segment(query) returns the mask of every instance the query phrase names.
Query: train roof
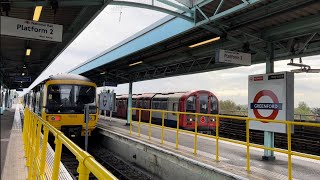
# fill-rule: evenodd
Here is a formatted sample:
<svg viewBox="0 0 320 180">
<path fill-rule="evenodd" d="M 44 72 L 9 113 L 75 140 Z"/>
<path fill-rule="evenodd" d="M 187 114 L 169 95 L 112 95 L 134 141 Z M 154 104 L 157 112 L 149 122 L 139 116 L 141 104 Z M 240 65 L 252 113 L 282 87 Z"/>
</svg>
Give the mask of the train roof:
<svg viewBox="0 0 320 180">
<path fill-rule="evenodd" d="M 71 74 L 63 73 L 64 74 L 59 74 L 51 76 L 47 79 L 46 78 L 45 82 L 51 80 L 78 80 L 83 81 L 94 82 L 92 81 L 88 78 L 80 75 L 75 74 Z"/>
<path fill-rule="evenodd" d="M 173 99 L 180 98 L 184 96 L 186 97 L 194 93 L 209 93 L 214 95 L 215 96 L 211 91 L 203 90 L 192 90 L 190 91 L 181 92 L 177 92 L 159 93 L 150 93 L 138 94 L 134 94 L 133 93 L 132 98 L 139 98 L 137 99 L 144 98 L 168 98 Z M 124 94 L 120 95 L 117 95 L 117 99 L 126 99 L 128 98 L 128 94 Z"/>
<path fill-rule="evenodd" d="M 174 93 L 160 93 L 155 95 L 154 98 L 179 98 L 183 96 L 183 95 L 187 93 L 185 92 L 176 92 Z"/>
</svg>

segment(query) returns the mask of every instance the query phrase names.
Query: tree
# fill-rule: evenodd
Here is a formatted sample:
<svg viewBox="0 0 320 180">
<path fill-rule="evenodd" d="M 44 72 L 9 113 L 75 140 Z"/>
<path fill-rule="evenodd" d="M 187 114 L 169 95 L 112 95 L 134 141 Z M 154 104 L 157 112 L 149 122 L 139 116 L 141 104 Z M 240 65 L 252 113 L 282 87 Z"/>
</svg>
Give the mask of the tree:
<svg viewBox="0 0 320 180">
<path fill-rule="evenodd" d="M 225 111 L 234 111 L 238 110 L 237 107 L 237 106 L 234 101 L 230 100 L 224 100 L 226 101 L 220 100 L 220 110 Z"/>
<path fill-rule="evenodd" d="M 300 102 L 299 103 L 297 108 L 295 108 L 295 114 L 309 115 L 312 114 L 310 107 L 304 102 L 302 101 Z"/>
<path fill-rule="evenodd" d="M 314 118 L 314 116 L 305 116 L 307 115 L 311 115 L 313 114 L 310 107 L 304 102 L 302 100 L 300 103 L 299 101 L 298 107 L 294 109 L 294 114 L 301 116 L 299 117 L 295 117 L 295 119 L 298 118 L 298 119 L 307 120 L 313 120 Z"/>
<path fill-rule="evenodd" d="M 313 114 L 320 115 L 320 108 L 314 108 L 311 110 Z"/>
<path fill-rule="evenodd" d="M 235 115 L 246 116 L 247 114 L 247 105 L 237 105 L 234 101 L 230 100 L 224 100 L 226 101 L 220 100 L 220 108 L 221 114 Z"/>
</svg>

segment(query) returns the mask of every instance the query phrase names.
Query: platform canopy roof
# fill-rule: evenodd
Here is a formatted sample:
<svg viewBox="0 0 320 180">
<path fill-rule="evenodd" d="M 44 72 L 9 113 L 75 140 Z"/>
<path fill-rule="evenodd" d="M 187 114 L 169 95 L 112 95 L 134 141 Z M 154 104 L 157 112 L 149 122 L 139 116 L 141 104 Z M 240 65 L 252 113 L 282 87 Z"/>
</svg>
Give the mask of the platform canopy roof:
<svg viewBox="0 0 320 180">
<path fill-rule="evenodd" d="M 188 16 L 193 20 L 183 17 L 166 17 L 140 32 L 71 70 L 70 73 L 81 74 L 93 80 L 102 86 L 104 82 L 125 83 L 195 73 L 217 70 L 236 67 L 236 65 L 215 62 L 215 49 L 224 49 L 243 52 L 252 53 L 252 64 L 263 63 L 267 59 L 280 60 L 320 54 L 320 1 L 316 0 L 223 0 L 201 0 L 192 2 L 190 8 L 186 5 L 189 11 L 180 15 Z M 190 46 L 217 37 L 221 39 L 194 48 Z"/>
<path fill-rule="evenodd" d="M 80 33 L 101 11 L 110 1 L 84 0 L 79 1 L 75 0 L 49 0 L 45 1 L 11 0 L 1 0 L 1 17 L 6 17 L 17 18 L 32 21 L 36 6 L 43 6 L 39 21 L 40 22 L 62 25 L 63 27 L 62 42 L 56 42 L 43 40 L 39 40 L 27 38 L 19 38 L 5 35 L 1 35 L 1 60 L 0 64 L 1 70 L 1 81 L 6 87 L 11 89 L 22 88 L 27 88 L 56 57 L 77 37 Z M 31 77 L 31 82 L 15 82 L 15 77 Z M 31 49 L 31 53 L 29 57 L 26 54 L 26 49 Z"/>
</svg>

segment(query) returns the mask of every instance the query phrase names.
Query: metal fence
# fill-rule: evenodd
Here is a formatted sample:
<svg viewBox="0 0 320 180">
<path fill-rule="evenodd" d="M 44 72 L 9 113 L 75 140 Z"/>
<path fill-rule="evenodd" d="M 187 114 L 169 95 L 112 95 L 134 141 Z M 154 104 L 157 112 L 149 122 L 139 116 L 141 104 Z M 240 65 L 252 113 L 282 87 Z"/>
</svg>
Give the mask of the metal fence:
<svg viewBox="0 0 320 180">
<path fill-rule="evenodd" d="M 106 169 L 93 158 L 90 154 L 83 150 L 73 142 L 69 139 L 60 131 L 55 128 L 50 124 L 39 116 L 31 111 L 27 108 L 25 108 L 25 112 L 23 132 L 23 138 L 25 154 L 27 160 L 26 164 L 29 168 L 28 175 L 28 179 L 46 179 L 45 172 L 44 173 L 46 162 L 47 144 L 48 140 L 49 132 L 51 132 L 55 138 L 55 145 L 54 162 L 52 172 L 50 179 L 57 180 L 59 176 L 60 163 L 62 150 L 62 145 L 64 145 L 74 154 L 79 162 L 78 170 L 79 176 L 79 180 L 89 179 L 90 172 L 94 174 L 98 179 L 113 180 L 118 178 L 114 176 Z M 42 146 L 40 149 L 40 144 L 41 134 L 42 126 L 43 128 L 43 133 Z"/>
<path fill-rule="evenodd" d="M 314 114 L 294 114 L 294 120 L 297 121 L 319 121 L 320 123 L 320 115 Z M 221 109 L 220 114 L 225 115 L 242 116 L 246 116 L 248 115 L 248 111 L 234 110 L 222 110 Z"/>
<path fill-rule="evenodd" d="M 216 149 L 215 156 L 216 161 L 219 161 L 219 140 L 223 140 L 229 142 L 246 146 L 246 170 L 250 172 L 250 147 L 253 147 L 283 153 L 288 155 L 288 179 L 292 180 L 292 156 L 298 156 L 311 159 L 320 160 L 320 156 L 311 155 L 297 152 L 291 150 L 291 139 L 292 125 L 305 126 L 311 126 L 315 127 L 320 128 L 320 123 L 312 123 L 298 122 L 275 120 L 260 119 L 245 117 L 230 116 L 214 114 L 188 113 L 190 112 L 180 112 L 161 110 L 148 109 L 134 108 L 130 108 L 130 133 L 132 136 L 132 123 L 133 125 L 132 111 L 135 110 L 139 111 L 138 116 L 138 135 L 140 138 L 141 130 L 141 124 L 146 124 L 149 126 L 148 131 L 148 136 L 151 141 L 152 130 L 152 126 L 161 128 L 161 144 L 165 143 L 164 142 L 164 129 L 170 129 L 176 131 L 176 149 L 180 148 L 179 147 L 179 132 L 183 132 L 195 135 L 194 136 L 194 146 L 193 150 L 195 155 L 197 154 L 197 140 L 198 136 L 208 137 L 216 140 Z M 250 121 L 258 121 L 271 123 L 275 123 L 286 124 L 287 128 L 287 149 L 273 148 L 268 147 L 261 145 L 250 143 L 249 138 L 249 125 Z M 239 141 L 222 137 L 219 136 L 219 124 L 221 118 L 228 118 L 246 122 L 246 142 Z M 216 119 L 216 128 L 215 135 L 210 135 L 198 133 L 198 117 L 200 116 L 212 117 Z M 184 130 L 179 128 L 179 121 L 180 115 L 191 115 L 195 116 L 195 131 L 190 131 Z M 165 113 L 173 113 L 177 114 L 177 128 L 165 127 L 164 122 Z M 152 124 L 152 113 L 155 112 L 162 113 L 162 123 L 160 127 L 160 125 Z M 149 122 L 141 122 L 141 111 L 146 111 L 150 112 Z"/>
</svg>

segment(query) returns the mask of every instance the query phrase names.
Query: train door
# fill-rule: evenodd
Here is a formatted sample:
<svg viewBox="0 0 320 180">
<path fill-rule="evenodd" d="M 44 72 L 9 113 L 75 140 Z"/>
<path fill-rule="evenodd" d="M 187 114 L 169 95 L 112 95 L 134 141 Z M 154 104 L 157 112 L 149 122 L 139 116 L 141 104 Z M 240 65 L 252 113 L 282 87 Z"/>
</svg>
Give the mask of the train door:
<svg viewBox="0 0 320 180">
<path fill-rule="evenodd" d="M 147 121 L 148 123 L 149 119 L 150 113 L 149 111 L 143 111 L 141 112 L 142 116 L 141 114 L 141 120 L 143 121 Z M 143 98 L 142 104 L 142 108 L 145 109 L 150 109 L 150 99 L 148 98 L 144 99 Z"/>
<path fill-rule="evenodd" d="M 219 114 L 219 110 L 218 99 L 216 97 L 212 96 L 210 96 L 209 106 L 210 108 L 210 114 Z M 211 122 L 214 127 L 216 126 L 216 122 L 215 117 L 211 117 L 213 118 L 210 118 L 209 122 Z"/>
<path fill-rule="evenodd" d="M 200 94 L 199 93 L 198 102 L 197 112 L 203 114 L 209 114 L 209 99 L 208 94 Z M 199 118 L 199 122 L 202 123 L 206 123 L 207 121 L 207 117 L 203 116 L 203 117 L 201 116 L 199 117 L 197 118 Z"/>
</svg>

